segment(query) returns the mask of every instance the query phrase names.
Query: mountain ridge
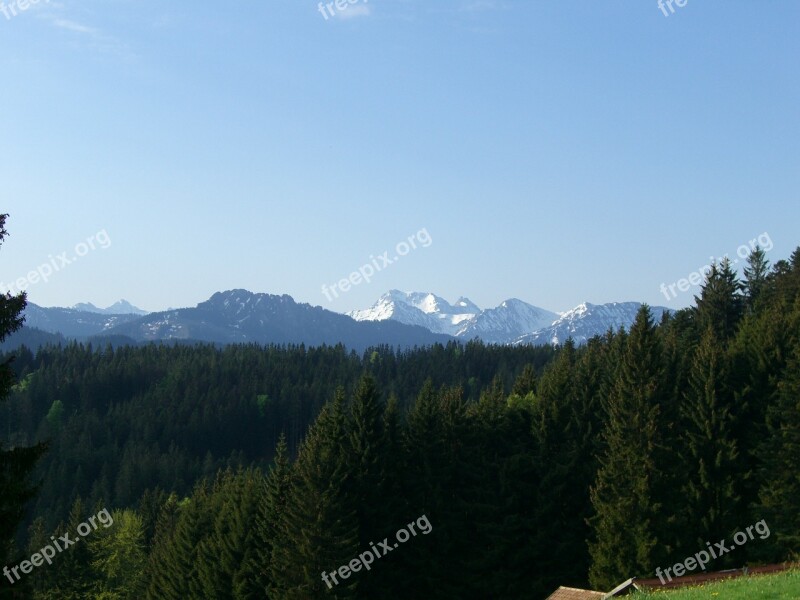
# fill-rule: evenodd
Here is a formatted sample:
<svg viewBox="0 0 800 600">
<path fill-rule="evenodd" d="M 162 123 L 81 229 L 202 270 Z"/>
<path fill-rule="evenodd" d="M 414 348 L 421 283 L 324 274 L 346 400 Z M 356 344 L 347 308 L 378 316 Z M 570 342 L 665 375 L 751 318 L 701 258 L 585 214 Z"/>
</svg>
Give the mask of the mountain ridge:
<svg viewBox="0 0 800 600">
<path fill-rule="evenodd" d="M 80 341 L 131 340 L 137 343 L 160 341 L 232 343 L 331 345 L 341 344 L 360 351 L 368 347 L 384 345 L 409 347 L 476 339 L 495 344 L 562 344 L 570 336 L 579 344 L 610 329 L 629 328 L 642 302 L 616 302 L 598 305 L 586 302 L 568 311 L 555 313 L 515 298 L 507 299 L 496 307 L 483 310 L 463 295 L 453 304 L 431 292 L 403 292 L 391 289 L 370 308 L 343 314 L 305 303 L 298 303 L 291 296 L 251 292 L 241 288 L 216 293 L 196 306 L 142 314 L 133 313 L 109 314 L 89 303 L 79 304 L 96 310 L 57 307 L 45 308 L 29 302 L 25 311 L 26 327 Z M 651 307 L 657 319 L 669 308 Z M 123 300 L 110 307 L 137 308 Z M 54 339 L 39 334 L 35 339 Z"/>
</svg>

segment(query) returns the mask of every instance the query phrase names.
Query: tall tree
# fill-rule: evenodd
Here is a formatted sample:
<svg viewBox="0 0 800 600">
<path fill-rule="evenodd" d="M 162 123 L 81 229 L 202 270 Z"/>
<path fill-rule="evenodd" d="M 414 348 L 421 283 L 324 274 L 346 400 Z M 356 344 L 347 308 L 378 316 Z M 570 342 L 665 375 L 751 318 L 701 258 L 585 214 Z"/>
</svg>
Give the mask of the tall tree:
<svg viewBox="0 0 800 600">
<path fill-rule="evenodd" d="M 273 550 L 274 574 L 281 574 L 273 582 L 273 595 L 282 600 L 301 600 L 326 597 L 343 599 L 354 597 L 355 580 L 352 576 L 345 580 L 327 575 L 358 555 L 358 522 L 355 510 L 355 502 L 348 492 L 350 485 L 347 468 L 348 449 L 347 442 L 348 433 L 344 407 L 344 392 L 340 388 L 332 402 L 325 406 L 303 442 L 297 459 L 293 466 L 292 486 L 281 525 L 287 544 Z M 324 573 L 330 581 L 325 582 Z"/>
<path fill-rule="evenodd" d="M 778 385 L 778 400 L 770 407 L 767 417 L 767 434 L 758 450 L 763 462 L 760 496 L 756 509 L 757 517 L 766 519 L 775 536 L 774 547 L 771 552 L 764 552 L 767 560 L 782 560 L 789 556 L 800 556 L 800 399 L 800 340 L 796 340 L 783 380 Z M 794 327 L 800 326 L 800 299 L 795 306 Z"/>
<path fill-rule="evenodd" d="M 23 521 L 26 504 L 35 496 L 36 488 L 30 481 L 30 475 L 38 460 L 45 450 L 45 446 L 41 444 L 31 447 L 13 447 L 5 449 L 0 439 L 0 520 L 0 564 L 15 564 L 20 557 L 12 555 L 16 533 Z M 26 305 L 26 296 L 24 292 L 14 296 L 9 293 L 0 291 L 0 344 L 22 327 L 24 319 L 23 312 Z M 7 400 L 15 380 L 11 365 L 12 357 L 0 363 L 0 403 Z M 12 597 L 12 585 L 4 577 L 0 584 L 0 598 Z M 8 214 L 0 214 L 0 246 L 8 235 L 5 225 Z"/>
<path fill-rule="evenodd" d="M 147 559 L 143 519 L 133 510 L 113 511 L 113 523 L 108 527 L 99 528 L 89 540 L 93 567 L 97 576 L 95 596 L 104 600 L 139 600 L 143 595 L 145 590 L 144 571 Z"/>
<path fill-rule="evenodd" d="M 695 296 L 697 318 L 700 331 L 704 331 L 709 328 L 713 330 L 718 340 L 726 344 L 733 336 L 739 322 L 744 313 L 744 297 L 742 293 L 742 285 L 732 267 L 729 259 L 725 258 L 718 264 L 713 264 L 702 288 L 700 296 Z"/>
<path fill-rule="evenodd" d="M 266 592 L 268 598 L 278 598 L 272 591 L 274 587 L 273 580 L 281 578 L 274 557 L 275 549 L 284 546 L 286 542 L 284 531 L 280 526 L 285 514 L 287 501 L 291 488 L 291 471 L 285 434 L 281 434 L 276 449 L 274 462 L 265 481 L 264 488 L 259 501 L 259 510 L 256 522 L 257 557 L 259 565 L 257 580 L 260 588 Z"/>
<path fill-rule="evenodd" d="M 177 517 L 174 528 L 169 535 L 160 536 L 160 530 L 155 538 L 160 542 L 153 547 L 147 570 L 149 578 L 146 599 L 180 600 L 189 597 L 202 597 L 202 590 L 198 577 L 198 548 L 212 526 L 214 517 L 207 481 L 202 481 L 197 484 L 191 497 L 180 502 L 177 508 Z M 169 513 L 176 508 L 168 503 L 165 507 L 165 522 L 169 521 Z"/>
<path fill-rule="evenodd" d="M 593 536 L 589 546 L 591 556 L 590 581 L 595 587 L 609 588 L 632 575 L 651 574 L 660 561 L 659 551 L 663 536 L 660 521 L 662 483 L 659 478 L 663 461 L 659 428 L 659 406 L 664 396 L 663 365 L 660 345 L 650 309 L 645 305 L 640 310 L 630 331 L 615 385 L 610 398 L 606 398 L 605 407 L 607 415 L 603 439 L 605 447 L 591 495 L 595 513 L 591 520 Z"/>
<path fill-rule="evenodd" d="M 769 262 L 766 258 L 766 253 L 760 246 L 756 245 L 752 252 L 748 255 L 747 265 L 744 269 L 744 277 L 743 288 L 748 309 L 752 311 L 765 285 L 769 271 Z"/>
<path fill-rule="evenodd" d="M 708 329 L 695 353 L 689 379 L 690 387 L 681 406 L 684 426 L 684 463 L 687 467 L 682 488 L 685 507 L 683 529 L 692 533 L 692 547 L 701 547 L 706 541 L 723 539 L 737 527 L 745 516 L 742 511 L 738 482 L 742 476 L 732 391 L 729 387 L 727 357 L 713 331 Z"/>
<path fill-rule="evenodd" d="M 523 397 L 530 393 L 535 393 L 537 388 L 537 379 L 534 366 L 531 364 L 526 364 L 522 372 L 516 379 L 511 393 Z"/>
</svg>

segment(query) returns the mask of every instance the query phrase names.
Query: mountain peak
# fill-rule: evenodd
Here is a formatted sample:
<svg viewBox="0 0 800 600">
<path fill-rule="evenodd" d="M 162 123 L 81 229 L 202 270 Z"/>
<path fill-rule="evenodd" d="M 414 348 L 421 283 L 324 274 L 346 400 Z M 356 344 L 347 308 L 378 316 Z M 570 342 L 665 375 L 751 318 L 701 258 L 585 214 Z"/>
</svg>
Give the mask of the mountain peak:
<svg viewBox="0 0 800 600">
<path fill-rule="evenodd" d="M 460 296 L 453 306 L 463 309 L 468 312 L 479 313 L 481 309 L 467 297 Z"/>
<path fill-rule="evenodd" d="M 126 315 L 130 314 L 137 315 L 144 315 L 149 314 L 148 311 L 143 310 L 133 305 L 123 298 L 106 308 L 100 308 L 90 302 L 76 304 L 70 308 L 74 310 L 99 314 L 114 315 Z"/>
<path fill-rule="evenodd" d="M 493 309 L 482 310 L 467 298 L 462 296 L 452 305 L 437 295 L 427 292 L 405 292 L 391 290 L 385 294 L 370 308 L 351 312 L 347 314 L 358 321 L 395 321 L 424 327 L 435 333 L 442 333 L 467 339 L 478 337 L 490 343 L 503 343 L 551 324 L 559 315 L 512 298 Z"/>
</svg>

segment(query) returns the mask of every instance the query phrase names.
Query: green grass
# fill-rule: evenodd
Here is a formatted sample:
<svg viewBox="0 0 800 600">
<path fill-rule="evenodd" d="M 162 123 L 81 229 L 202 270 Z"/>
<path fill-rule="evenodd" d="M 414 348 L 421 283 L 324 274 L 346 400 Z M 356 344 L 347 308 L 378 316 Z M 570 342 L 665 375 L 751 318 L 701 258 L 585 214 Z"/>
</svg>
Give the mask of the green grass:
<svg viewBox="0 0 800 600">
<path fill-rule="evenodd" d="M 647 593 L 640 592 L 630 596 L 630 600 L 707 600 L 711 599 L 728 600 L 795 600 L 800 599 L 800 571 L 796 570 L 772 575 L 742 577 L 732 580 L 710 583 L 691 588 L 686 588 L 670 591 L 658 591 Z"/>
</svg>

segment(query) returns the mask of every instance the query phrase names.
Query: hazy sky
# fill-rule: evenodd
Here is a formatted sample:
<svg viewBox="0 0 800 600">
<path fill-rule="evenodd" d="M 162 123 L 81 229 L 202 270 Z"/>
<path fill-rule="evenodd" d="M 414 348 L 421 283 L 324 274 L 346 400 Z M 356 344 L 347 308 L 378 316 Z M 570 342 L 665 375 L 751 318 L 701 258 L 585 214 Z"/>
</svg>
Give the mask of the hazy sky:
<svg viewBox="0 0 800 600">
<path fill-rule="evenodd" d="M 485 308 L 513 296 L 551 310 L 566 310 L 579 303 L 637 300 L 679 308 L 692 300 L 691 290 L 668 302 L 659 290 L 766 232 L 772 261 L 786 257 L 800 242 L 800 3 L 795 0 L 692 0 L 666 17 L 655 0 L 361 0 L 325 18 L 313 0 L 279 0 L 181 3 L 144 0 L 42 0 L 24 10 L 6 0 L 0 13 L 0 211 L 9 213 L 10 237 L 0 252 L 0 279 L 6 287 L 46 263 L 54 273 L 29 285 L 29 300 L 47 306 L 89 301 L 104 307 L 122 297 L 148 310 L 194 305 L 220 290 L 239 288 L 279 294 L 339 311 L 369 306 L 387 289 L 432 291 L 452 301 L 463 294 Z M 330 301 L 322 291 L 387 252 L 394 259 L 398 243 L 424 229 L 429 240 Z"/>
</svg>

